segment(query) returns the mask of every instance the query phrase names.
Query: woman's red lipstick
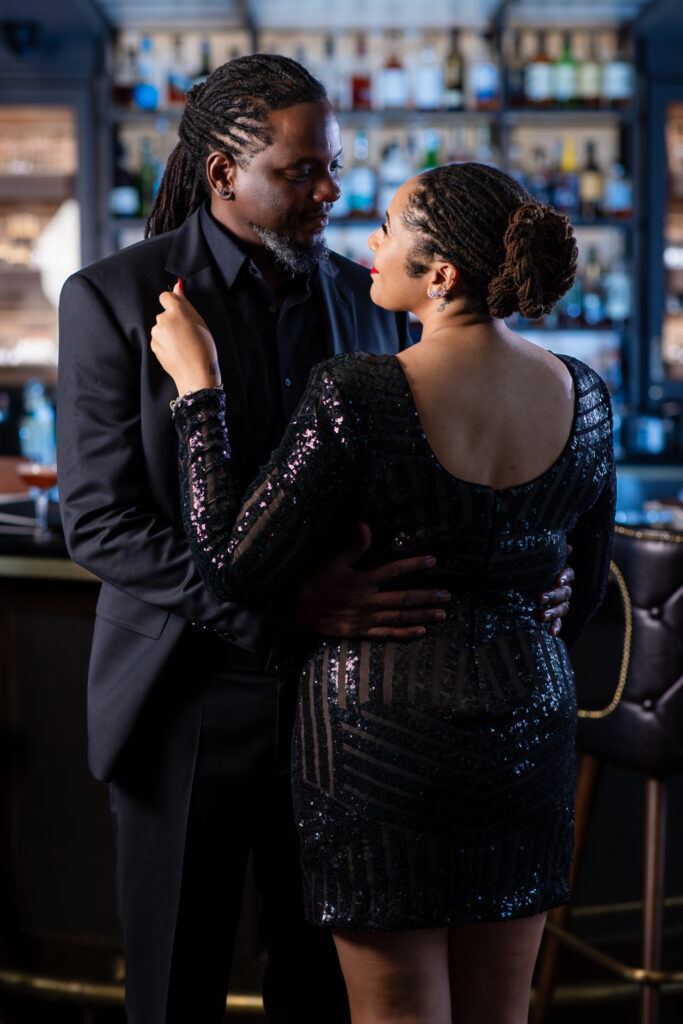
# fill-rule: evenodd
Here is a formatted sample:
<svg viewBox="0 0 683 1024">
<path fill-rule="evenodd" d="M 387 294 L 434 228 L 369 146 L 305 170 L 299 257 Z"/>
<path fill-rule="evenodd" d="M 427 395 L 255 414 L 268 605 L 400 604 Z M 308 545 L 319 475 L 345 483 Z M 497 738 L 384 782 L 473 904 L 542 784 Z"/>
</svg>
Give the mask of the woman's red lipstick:
<svg viewBox="0 0 683 1024">
<path fill-rule="evenodd" d="M 379 272 L 373 265 L 370 270 L 371 275 L 375 275 L 379 273 Z"/>
</svg>

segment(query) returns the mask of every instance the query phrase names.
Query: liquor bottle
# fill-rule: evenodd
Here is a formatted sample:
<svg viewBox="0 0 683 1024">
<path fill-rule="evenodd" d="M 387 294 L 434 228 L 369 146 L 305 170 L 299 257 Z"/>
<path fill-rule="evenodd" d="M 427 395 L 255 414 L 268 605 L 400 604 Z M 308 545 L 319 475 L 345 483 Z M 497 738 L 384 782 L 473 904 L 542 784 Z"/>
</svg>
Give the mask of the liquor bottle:
<svg viewBox="0 0 683 1024">
<path fill-rule="evenodd" d="M 592 109 L 599 107 L 600 101 L 602 70 L 595 54 L 595 37 L 589 33 L 582 33 L 580 38 L 585 39 L 585 52 L 579 62 L 577 78 L 577 90 L 578 102 L 581 107 Z"/>
<path fill-rule="evenodd" d="M 359 32 L 355 38 L 355 64 L 351 79 L 352 106 L 353 110 L 370 110 L 372 106 L 372 79 L 367 60 L 367 39 L 365 33 Z"/>
<path fill-rule="evenodd" d="M 200 43 L 200 66 L 192 76 L 192 85 L 202 84 L 208 78 L 212 71 L 211 50 L 211 44 L 209 38 L 203 38 Z"/>
<path fill-rule="evenodd" d="M 493 110 L 498 108 L 500 95 L 500 71 L 492 51 L 492 33 L 481 33 L 477 37 L 472 58 L 468 64 L 466 78 L 466 91 L 468 98 L 468 105 L 474 110 Z"/>
<path fill-rule="evenodd" d="M 173 39 L 173 45 L 172 62 L 167 74 L 167 98 L 168 106 L 172 108 L 179 108 L 185 106 L 185 95 L 192 85 L 191 79 L 186 73 L 183 52 L 183 37 L 178 32 Z"/>
<path fill-rule="evenodd" d="M 419 60 L 414 72 L 413 81 L 413 96 L 415 107 L 422 110 L 435 110 L 441 107 L 444 89 L 442 68 L 437 64 L 435 51 L 429 44 L 425 43 L 420 50 Z"/>
<path fill-rule="evenodd" d="M 131 108 L 133 104 L 133 92 L 138 80 L 138 56 L 137 47 L 129 41 L 127 45 L 120 47 L 113 78 L 113 97 L 114 105 L 121 108 Z"/>
<path fill-rule="evenodd" d="M 552 174 L 547 150 L 540 146 L 533 149 L 533 165 L 528 180 L 528 188 L 534 198 L 539 202 L 545 205 L 552 204 L 553 192 Z"/>
<path fill-rule="evenodd" d="M 55 462 L 56 454 L 55 412 L 53 404 L 46 394 L 44 384 L 39 379 L 29 379 L 24 387 L 22 396 L 23 412 L 19 422 L 19 440 L 21 456 L 28 460 L 48 465 Z"/>
<path fill-rule="evenodd" d="M 418 173 L 427 170 L 432 169 L 440 165 L 441 135 L 439 131 L 433 127 L 428 127 L 422 132 L 421 137 L 422 152 L 419 161 Z"/>
<path fill-rule="evenodd" d="M 631 313 L 631 285 L 624 261 L 619 259 L 614 261 L 608 271 L 604 274 L 603 282 L 605 297 L 605 309 L 606 317 L 614 328 L 623 328 Z"/>
<path fill-rule="evenodd" d="M 597 163 L 595 155 L 595 142 L 589 139 L 586 143 L 586 156 L 584 164 L 580 171 L 579 182 L 580 216 L 586 220 L 596 220 L 602 213 L 602 204 L 604 193 L 604 176 Z"/>
<path fill-rule="evenodd" d="M 615 108 L 621 108 L 629 106 L 633 99 L 634 87 L 634 69 L 629 52 L 629 38 L 627 30 L 622 27 L 617 34 L 617 46 L 610 59 L 604 66 L 602 94 L 605 105 Z"/>
<path fill-rule="evenodd" d="M 631 217 L 633 212 L 633 191 L 631 179 L 627 177 L 625 169 L 621 163 L 613 163 L 609 168 L 604 187 L 604 212 L 607 217 L 618 219 L 627 219 Z"/>
<path fill-rule="evenodd" d="M 355 133 L 353 145 L 353 163 L 347 178 L 347 197 L 350 214 L 358 216 L 371 216 L 375 211 L 376 190 L 377 184 L 376 174 L 369 160 L 369 143 L 367 134 L 362 128 Z"/>
<path fill-rule="evenodd" d="M 127 153 L 124 144 L 120 140 L 115 144 L 116 156 L 113 184 L 110 194 L 109 210 L 112 215 L 118 217 L 134 217 L 139 213 L 140 205 L 140 199 L 139 192 L 134 179 L 128 168 Z"/>
<path fill-rule="evenodd" d="M 378 173 L 378 179 L 377 210 L 380 216 L 383 216 L 399 186 L 412 177 L 414 173 L 413 165 L 407 157 L 399 140 L 392 140 L 385 149 Z"/>
<path fill-rule="evenodd" d="M 507 105 L 511 108 L 521 108 L 524 103 L 524 66 L 522 54 L 522 34 L 517 30 L 511 30 L 506 33 L 505 39 L 506 61 L 506 81 Z"/>
<path fill-rule="evenodd" d="M 606 317 L 603 284 L 604 269 L 600 261 L 596 247 L 592 246 L 587 249 L 585 263 L 581 270 L 584 289 L 583 296 L 583 320 L 586 328 L 599 329 L 606 326 Z"/>
<path fill-rule="evenodd" d="M 575 329 L 581 326 L 583 310 L 584 293 L 582 280 L 577 273 L 571 288 L 560 299 L 557 305 L 558 327 L 562 329 Z"/>
<path fill-rule="evenodd" d="M 444 89 L 443 106 L 448 110 L 462 110 L 464 105 L 463 63 L 459 45 L 459 34 L 457 29 L 451 29 L 451 37 L 450 48 L 445 61 L 444 70 Z"/>
<path fill-rule="evenodd" d="M 508 159 L 507 173 L 528 191 L 531 191 L 531 187 L 526 175 L 522 160 L 522 147 L 517 143 L 511 142 L 508 147 L 507 155 Z"/>
<path fill-rule="evenodd" d="M 559 211 L 569 216 L 576 214 L 579 204 L 579 180 L 576 155 L 576 147 L 573 135 L 566 135 L 558 144 L 557 149 L 559 154 L 556 158 L 555 171 L 555 179 L 552 205 Z"/>
<path fill-rule="evenodd" d="M 141 139 L 140 162 L 137 175 L 137 184 L 140 200 L 140 213 L 146 217 L 151 209 L 161 176 L 159 166 L 154 156 L 151 138 L 145 137 Z"/>
<path fill-rule="evenodd" d="M 577 65 L 571 50 L 571 38 L 569 32 L 563 33 L 562 49 L 552 68 L 553 98 L 556 105 L 568 107 L 575 105 L 577 97 Z"/>
<path fill-rule="evenodd" d="M 524 92 L 526 104 L 532 107 L 547 107 L 552 103 L 553 87 L 552 64 L 546 50 L 546 37 L 544 32 L 539 32 L 537 50 L 533 58 L 526 66 L 524 76 Z"/>
<path fill-rule="evenodd" d="M 394 30 L 388 34 L 389 50 L 385 63 L 379 74 L 379 100 L 381 108 L 406 108 L 408 104 L 408 79 L 407 74 L 399 55 L 401 51 L 401 32 Z"/>
<path fill-rule="evenodd" d="M 133 90 L 133 99 L 136 106 L 144 110 L 153 110 L 157 108 L 160 98 L 160 93 L 157 83 L 158 71 L 155 59 L 151 35 L 144 35 L 141 40 L 138 59 L 137 82 Z"/>
<path fill-rule="evenodd" d="M 344 77 L 336 48 L 334 35 L 327 34 L 324 41 L 324 63 L 320 72 L 321 80 L 325 83 L 330 103 L 338 110 L 345 109 L 348 105 L 348 100 L 344 86 Z"/>
</svg>

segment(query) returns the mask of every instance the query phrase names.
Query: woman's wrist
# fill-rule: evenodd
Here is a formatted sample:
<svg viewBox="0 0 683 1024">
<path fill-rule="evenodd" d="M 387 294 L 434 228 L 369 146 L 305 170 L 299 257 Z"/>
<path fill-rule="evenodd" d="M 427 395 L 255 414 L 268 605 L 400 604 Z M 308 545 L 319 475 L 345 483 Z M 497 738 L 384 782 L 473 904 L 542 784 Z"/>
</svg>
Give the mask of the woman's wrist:
<svg viewBox="0 0 683 1024">
<path fill-rule="evenodd" d="M 191 388 L 181 393 L 169 403 L 171 410 L 175 416 L 177 410 L 183 410 L 194 406 L 197 399 L 201 405 L 205 397 L 208 398 L 207 392 L 212 392 L 216 395 L 224 395 L 224 390 L 222 384 L 218 386 L 210 385 L 207 387 Z"/>
<path fill-rule="evenodd" d="M 220 377 L 205 375 L 201 374 L 190 377 L 177 378 L 175 382 L 178 392 L 179 397 L 189 393 L 212 388 L 216 389 L 222 387 Z"/>
</svg>

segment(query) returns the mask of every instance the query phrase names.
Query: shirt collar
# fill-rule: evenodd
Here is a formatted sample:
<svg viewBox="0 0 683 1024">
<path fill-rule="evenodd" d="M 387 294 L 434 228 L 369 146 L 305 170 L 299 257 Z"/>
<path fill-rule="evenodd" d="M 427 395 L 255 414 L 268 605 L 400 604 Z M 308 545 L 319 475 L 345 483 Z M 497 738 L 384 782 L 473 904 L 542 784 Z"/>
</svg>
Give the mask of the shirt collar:
<svg viewBox="0 0 683 1024">
<path fill-rule="evenodd" d="M 228 288 L 232 288 L 236 278 L 243 265 L 251 262 L 246 254 L 239 246 L 233 237 L 217 223 L 210 213 L 208 199 L 200 208 L 200 225 L 207 244 L 212 254 Z"/>
</svg>

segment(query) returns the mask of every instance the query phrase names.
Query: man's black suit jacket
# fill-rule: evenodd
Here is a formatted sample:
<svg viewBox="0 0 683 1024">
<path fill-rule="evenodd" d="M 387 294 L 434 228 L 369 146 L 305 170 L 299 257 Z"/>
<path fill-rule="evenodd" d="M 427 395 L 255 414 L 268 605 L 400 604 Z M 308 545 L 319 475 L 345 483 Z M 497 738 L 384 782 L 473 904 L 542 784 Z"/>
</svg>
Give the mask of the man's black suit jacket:
<svg viewBox="0 0 683 1024">
<path fill-rule="evenodd" d="M 224 301 L 225 285 L 210 256 L 196 213 L 178 229 L 131 247 L 79 271 L 65 283 L 60 303 L 58 426 L 59 492 L 69 555 L 102 580 L 91 655 L 88 689 L 89 763 L 94 776 L 108 779 L 150 693 L 190 621 L 220 630 L 243 649 L 258 650 L 266 641 L 266 613 L 212 600 L 197 574 L 181 526 L 177 474 L 177 442 L 168 406 L 176 390 L 150 350 L 150 332 L 160 308 L 158 295 L 182 278 L 186 295 L 204 318 L 215 339 L 230 408 L 229 425 L 235 466 L 249 461 L 251 421 L 260 414 L 260 395 L 246 393 L 240 369 L 239 338 L 233 337 Z M 319 280 L 327 324 L 325 344 L 328 355 L 349 351 L 394 352 L 407 344 L 407 318 L 377 308 L 369 299 L 369 272 L 335 253 L 328 263 L 320 265 Z"/>
</svg>

